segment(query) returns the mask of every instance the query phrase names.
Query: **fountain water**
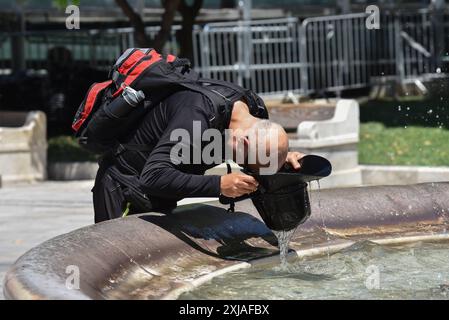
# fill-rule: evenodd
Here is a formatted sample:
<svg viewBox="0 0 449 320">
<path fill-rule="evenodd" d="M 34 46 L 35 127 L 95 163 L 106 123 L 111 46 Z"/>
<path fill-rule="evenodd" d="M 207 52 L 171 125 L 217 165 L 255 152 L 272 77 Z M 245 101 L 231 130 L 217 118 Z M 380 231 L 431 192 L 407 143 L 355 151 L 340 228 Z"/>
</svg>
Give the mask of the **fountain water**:
<svg viewBox="0 0 449 320">
<path fill-rule="evenodd" d="M 448 242 L 418 242 L 410 244 L 390 246 L 377 244 L 369 241 L 361 241 L 345 249 L 333 254 L 330 259 L 331 263 L 324 257 L 304 258 L 291 261 L 288 267 L 270 266 L 266 265 L 233 272 L 219 277 L 191 292 L 182 295 L 181 299 L 312 299 L 449 299 L 449 270 L 445 262 L 449 259 L 449 252 L 447 248 Z"/>
<path fill-rule="evenodd" d="M 289 244 L 292 237 L 296 230 L 297 229 L 291 229 L 293 230 L 285 231 L 273 231 L 278 240 L 278 244 L 280 252 L 280 257 L 281 267 L 285 267 L 288 265 L 287 258 L 288 251 L 289 247 Z"/>
</svg>

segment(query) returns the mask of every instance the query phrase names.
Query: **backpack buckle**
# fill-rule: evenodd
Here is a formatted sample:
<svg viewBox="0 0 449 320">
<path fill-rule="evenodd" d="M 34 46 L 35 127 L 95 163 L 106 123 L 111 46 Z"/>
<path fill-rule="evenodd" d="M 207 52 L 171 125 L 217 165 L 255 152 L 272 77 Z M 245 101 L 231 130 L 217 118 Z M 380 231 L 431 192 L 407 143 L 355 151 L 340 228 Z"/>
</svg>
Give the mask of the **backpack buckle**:
<svg viewBox="0 0 449 320">
<path fill-rule="evenodd" d="M 116 156 L 116 157 L 120 155 L 127 150 L 126 149 L 120 142 L 117 147 L 114 155 Z"/>
</svg>

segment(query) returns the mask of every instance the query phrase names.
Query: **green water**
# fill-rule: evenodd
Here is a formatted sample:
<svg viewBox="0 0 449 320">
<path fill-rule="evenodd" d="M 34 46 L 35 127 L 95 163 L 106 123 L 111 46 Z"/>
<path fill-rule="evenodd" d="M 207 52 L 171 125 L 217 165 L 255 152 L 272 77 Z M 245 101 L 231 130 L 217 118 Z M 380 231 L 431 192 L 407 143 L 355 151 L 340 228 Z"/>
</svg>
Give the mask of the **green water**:
<svg viewBox="0 0 449 320">
<path fill-rule="evenodd" d="M 416 243 L 400 246 L 384 246 L 366 241 L 357 243 L 350 247 L 329 256 L 329 261 L 326 255 L 321 257 L 297 259 L 284 266 L 276 265 L 252 268 L 234 272 L 216 278 L 193 291 L 182 295 L 179 299 L 364 299 L 449 299 L 449 243 Z"/>
</svg>

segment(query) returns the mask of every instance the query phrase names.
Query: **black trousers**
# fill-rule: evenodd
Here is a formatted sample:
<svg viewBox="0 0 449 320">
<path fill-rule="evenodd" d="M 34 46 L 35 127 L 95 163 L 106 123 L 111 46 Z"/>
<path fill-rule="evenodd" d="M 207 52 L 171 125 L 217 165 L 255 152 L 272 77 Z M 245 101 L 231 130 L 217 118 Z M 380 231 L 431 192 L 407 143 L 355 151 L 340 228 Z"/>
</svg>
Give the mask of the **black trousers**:
<svg viewBox="0 0 449 320">
<path fill-rule="evenodd" d="M 152 197 L 144 199 L 138 197 L 134 194 L 130 192 L 130 189 L 122 185 L 112 177 L 108 171 L 112 169 L 109 161 L 105 160 L 100 163 L 100 167 L 97 173 L 94 186 L 92 190 L 93 194 L 93 200 L 95 216 L 95 224 L 103 221 L 122 217 L 128 207 L 128 215 L 156 211 L 163 213 L 170 213 L 177 205 L 176 200 L 172 199 L 165 199 Z"/>
<path fill-rule="evenodd" d="M 95 224 L 103 221 L 121 217 L 125 211 L 127 206 L 127 201 L 124 196 L 123 190 L 120 184 L 109 175 L 106 168 L 100 168 L 95 179 L 95 184 L 92 190 L 93 194 L 93 201 L 95 216 Z"/>
</svg>

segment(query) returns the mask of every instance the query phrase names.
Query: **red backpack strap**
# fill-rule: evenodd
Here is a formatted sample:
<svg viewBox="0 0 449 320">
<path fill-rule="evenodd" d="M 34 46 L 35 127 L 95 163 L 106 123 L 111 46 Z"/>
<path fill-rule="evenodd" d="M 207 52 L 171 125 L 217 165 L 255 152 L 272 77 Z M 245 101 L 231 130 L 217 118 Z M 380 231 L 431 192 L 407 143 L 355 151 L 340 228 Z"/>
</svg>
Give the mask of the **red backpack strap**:
<svg viewBox="0 0 449 320">
<path fill-rule="evenodd" d="M 114 98 L 118 96 L 123 90 L 122 86 L 131 86 L 143 72 L 157 61 L 163 60 L 167 63 L 171 64 L 174 66 L 186 66 L 190 67 L 190 62 L 185 59 L 180 59 L 174 55 L 170 54 L 162 56 L 155 49 L 141 49 L 136 48 L 132 49 L 129 49 L 123 54 L 124 58 L 119 58 L 117 63 L 112 71 L 111 77 L 117 88 L 113 95 Z"/>
<path fill-rule="evenodd" d="M 136 50 L 121 64 L 117 71 L 121 74 L 125 74 L 133 67 L 144 57 L 147 56 L 140 50 Z"/>
<path fill-rule="evenodd" d="M 112 82 L 112 79 L 104 82 L 99 83 L 95 83 L 90 87 L 86 96 L 85 102 L 82 104 L 75 117 L 75 120 L 72 125 L 72 130 L 78 131 L 83 124 L 91 113 L 97 101 L 98 97 L 102 91 L 106 89 Z"/>
<path fill-rule="evenodd" d="M 114 98 L 118 96 L 123 90 L 123 86 L 132 86 L 134 82 L 138 79 L 141 74 L 155 63 L 163 59 L 160 54 L 155 51 L 157 50 L 151 50 L 150 52 L 135 63 L 133 65 L 128 71 L 125 76 L 125 77 L 122 81 L 118 83 L 116 82 L 119 86 L 117 90 L 113 95 Z"/>
</svg>

